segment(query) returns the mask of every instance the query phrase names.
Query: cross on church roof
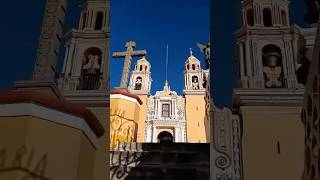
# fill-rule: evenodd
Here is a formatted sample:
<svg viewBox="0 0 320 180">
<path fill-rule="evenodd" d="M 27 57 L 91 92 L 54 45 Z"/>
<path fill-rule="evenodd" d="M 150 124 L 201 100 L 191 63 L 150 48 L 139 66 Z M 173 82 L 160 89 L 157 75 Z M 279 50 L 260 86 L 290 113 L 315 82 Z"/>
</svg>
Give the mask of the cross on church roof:
<svg viewBox="0 0 320 180">
<path fill-rule="evenodd" d="M 140 50 L 134 51 L 135 46 L 136 48 L 136 43 L 133 41 L 128 41 L 130 42 L 126 42 L 125 48 L 126 46 L 126 51 L 120 52 L 115 52 L 111 55 L 115 58 L 125 58 L 122 75 L 120 86 L 120 88 L 127 88 L 128 83 L 128 79 L 130 68 L 132 57 L 140 56 L 144 56 L 147 54 L 146 50 Z"/>
</svg>

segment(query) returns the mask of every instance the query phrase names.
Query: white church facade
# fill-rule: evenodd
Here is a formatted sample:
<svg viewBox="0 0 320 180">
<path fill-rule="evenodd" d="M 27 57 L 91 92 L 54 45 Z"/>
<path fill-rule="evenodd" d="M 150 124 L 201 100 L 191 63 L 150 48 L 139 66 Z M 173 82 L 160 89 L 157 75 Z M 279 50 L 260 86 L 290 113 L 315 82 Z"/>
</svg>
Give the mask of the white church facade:
<svg viewBox="0 0 320 180">
<path fill-rule="evenodd" d="M 139 95 L 144 94 L 146 95 L 146 110 L 144 115 L 144 132 L 141 134 L 144 134 L 144 142 L 150 142 L 155 143 L 159 142 L 159 137 L 164 136 L 170 136 L 166 138 L 172 138 L 173 142 L 179 142 L 184 143 L 189 141 L 188 136 L 192 137 L 195 134 L 205 134 L 205 131 L 201 131 L 196 128 L 201 126 L 204 127 L 203 119 L 199 120 L 196 122 L 190 122 L 195 120 L 187 117 L 187 100 L 185 95 L 189 93 L 191 97 L 199 98 L 201 102 L 205 102 L 205 89 L 207 77 L 209 76 L 209 70 L 205 70 L 201 69 L 200 61 L 195 57 L 190 48 L 190 55 L 185 62 L 184 69 L 184 84 L 183 95 L 178 95 L 177 92 L 171 90 L 167 79 L 165 82 L 162 90 L 158 91 L 153 95 L 150 93 L 152 81 L 151 76 L 151 66 L 149 61 L 144 56 L 136 62 L 134 68 L 131 72 L 128 89 L 131 93 Z M 198 106 L 196 111 L 201 111 L 200 116 L 205 114 L 205 107 Z M 206 135 L 204 135 L 195 142 L 206 142 L 206 138 L 202 138 Z M 197 118 L 197 112 L 193 115 Z"/>
</svg>

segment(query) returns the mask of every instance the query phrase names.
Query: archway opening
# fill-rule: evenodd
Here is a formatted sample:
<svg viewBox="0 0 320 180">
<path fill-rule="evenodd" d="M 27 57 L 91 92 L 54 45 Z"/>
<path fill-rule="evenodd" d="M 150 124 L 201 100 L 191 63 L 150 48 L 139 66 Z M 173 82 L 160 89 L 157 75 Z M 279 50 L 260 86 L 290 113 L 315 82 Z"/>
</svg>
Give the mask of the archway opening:
<svg viewBox="0 0 320 180">
<path fill-rule="evenodd" d="M 247 25 L 249 26 L 253 26 L 254 25 L 254 21 L 253 10 L 252 9 L 248 9 L 247 12 L 246 17 L 247 15 Z"/>
<path fill-rule="evenodd" d="M 141 90 L 142 86 L 142 77 L 137 77 L 135 82 L 135 86 L 134 90 Z"/>
<path fill-rule="evenodd" d="M 92 48 L 88 48 L 84 53 L 84 56 L 82 69 L 82 73 L 80 89 L 83 90 L 94 90 L 99 88 L 100 86 L 101 63 L 102 59 L 102 52 L 99 48 L 95 47 L 90 47 Z"/>
<path fill-rule="evenodd" d="M 270 9 L 269 8 L 265 8 L 263 11 L 263 18 L 264 26 L 269 27 L 273 26 L 272 25 L 272 14 Z"/>
<path fill-rule="evenodd" d="M 162 131 L 164 132 L 159 133 L 158 138 L 157 136 L 158 142 L 163 143 L 172 143 L 174 140 L 173 136 L 170 132 L 166 131 Z"/>
<path fill-rule="evenodd" d="M 283 9 L 281 12 L 282 23 L 285 27 L 286 26 L 288 25 L 287 21 L 288 23 L 287 16 L 287 15 L 285 11 Z"/>
<path fill-rule="evenodd" d="M 262 49 L 263 55 L 262 60 L 263 58 L 263 68 L 264 80 L 265 88 L 283 88 L 284 86 L 284 77 L 282 59 L 282 55 L 281 50 L 278 46 L 272 45 L 267 45 Z"/>
<path fill-rule="evenodd" d="M 86 25 L 87 15 L 87 14 L 85 11 L 83 14 L 82 25 L 82 29 L 84 29 Z"/>
<path fill-rule="evenodd" d="M 95 30 L 101 30 L 103 25 L 103 12 L 98 12 L 96 17 Z"/>
<path fill-rule="evenodd" d="M 200 89 L 199 82 L 199 80 L 197 76 L 192 76 L 192 89 L 196 90 Z"/>
</svg>

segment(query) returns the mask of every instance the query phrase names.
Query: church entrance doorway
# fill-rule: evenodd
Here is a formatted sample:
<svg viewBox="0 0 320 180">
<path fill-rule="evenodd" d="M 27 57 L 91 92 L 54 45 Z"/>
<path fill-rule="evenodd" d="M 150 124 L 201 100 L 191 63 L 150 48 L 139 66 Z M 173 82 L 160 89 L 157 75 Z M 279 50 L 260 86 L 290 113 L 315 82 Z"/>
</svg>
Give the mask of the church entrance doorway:
<svg viewBox="0 0 320 180">
<path fill-rule="evenodd" d="M 174 140 L 173 136 L 170 132 L 166 131 L 161 131 L 163 132 L 159 133 L 158 138 L 157 136 L 158 142 L 163 143 L 172 143 Z"/>
</svg>

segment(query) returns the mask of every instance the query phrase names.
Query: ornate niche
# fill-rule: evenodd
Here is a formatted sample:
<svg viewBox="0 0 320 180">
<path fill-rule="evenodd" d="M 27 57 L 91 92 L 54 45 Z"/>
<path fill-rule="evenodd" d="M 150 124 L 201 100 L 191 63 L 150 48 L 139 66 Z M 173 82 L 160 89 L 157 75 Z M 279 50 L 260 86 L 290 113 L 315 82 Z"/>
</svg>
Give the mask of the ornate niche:
<svg viewBox="0 0 320 180">
<path fill-rule="evenodd" d="M 282 56 L 281 49 L 278 47 L 274 45 L 267 45 L 262 49 L 263 55 L 262 60 L 263 58 L 263 68 L 264 80 L 264 84 L 265 88 L 283 88 L 284 86 L 284 77 L 282 61 Z"/>
<path fill-rule="evenodd" d="M 99 48 L 93 47 L 91 47 L 84 52 L 83 66 L 82 67 L 80 83 L 80 89 L 83 90 L 94 90 L 99 89 L 100 85 L 101 65 L 102 56 L 102 52 Z"/>
<path fill-rule="evenodd" d="M 192 76 L 192 89 L 195 90 L 199 90 L 200 88 L 199 84 L 199 80 L 197 76 Z"/>
</svg>

